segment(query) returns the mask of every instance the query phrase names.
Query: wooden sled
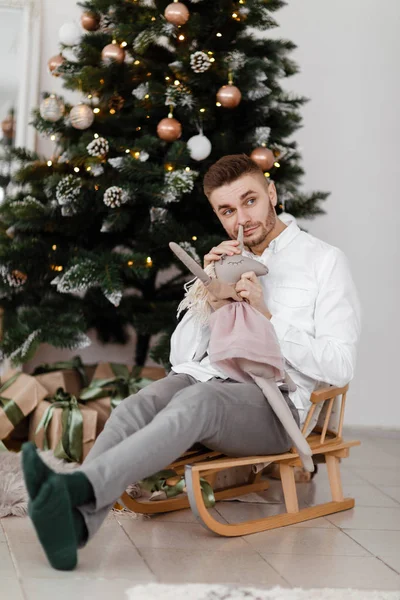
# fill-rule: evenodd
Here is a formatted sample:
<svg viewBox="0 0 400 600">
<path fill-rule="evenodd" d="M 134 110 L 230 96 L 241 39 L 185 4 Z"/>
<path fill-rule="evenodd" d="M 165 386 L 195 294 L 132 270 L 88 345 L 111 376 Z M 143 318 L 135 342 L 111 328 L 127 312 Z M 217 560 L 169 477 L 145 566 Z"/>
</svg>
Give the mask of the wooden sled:
<svg viewBox="0 0 400 600">
<path fill-rule="evenodd" d="M 301 462 L 295 448 L 286 453 L 276 455 L 229 458 L 222 454 L 203 447 L 194 447 L 179 458 L 168 467 L 185 476 L 187 495 L 163 500 L 151 501 L 132 498 L 125 492 L 121 498 L 121 505 L 136 513 L 151 514 L 174 511 L 190 507 L 197 518 L 206 529 L 223 536 L 240 536 L 297 523 L 352 508 L 355 503 L 354 498 L 344 498 L 340 474 L 340 461 L 348 456 L 350 447 L 359 445 L 360 441 L 343 441 L 342 434 L 346 396 L 349 385 L 341 388 L 331 386 L 314 392 L 311 396 L 311 405 L 302 432 L 306 435 L 314 456 L 318 457 L 318 462 L 326 462 L 330 485 L 332 501 L 311 507 L 299 508 L 294 472 L 295 467 L 301 466 Z M 213 490 L 216 501 L 229 499 L 245 494 L 268 490 L 269 481 L 262 478 L 262 468 L 271 463 L 279 464 L 283 492 L 286 509 L 285 513 L 234 524 L 219 523 L 205 506 L 201 491 L 200 478 L 205 478 L 213 487 L 218 473 L 229 469 L 250 465 L 254 468 L 245 484 L 231 486 L 225 489 Z M 332 423 L 336 416 L 336 424 Z"/>
</svg>

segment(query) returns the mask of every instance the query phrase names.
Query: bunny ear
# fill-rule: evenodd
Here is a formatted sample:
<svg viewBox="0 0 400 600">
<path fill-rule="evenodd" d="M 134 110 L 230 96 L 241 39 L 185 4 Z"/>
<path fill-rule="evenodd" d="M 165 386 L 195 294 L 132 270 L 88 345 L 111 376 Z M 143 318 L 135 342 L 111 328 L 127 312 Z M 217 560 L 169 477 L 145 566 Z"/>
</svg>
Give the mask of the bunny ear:
<svg viewBox="0 0 400 600">
<path fill-rule="evenodd" d="M 244 235 L 244 230 L 243 225 L 239 225 L 238 236 L 237 240 L 240 242 L 239 248 L 242 253 L 244 249 L 244 239 L 243 241 Z"/>
<path fill-rule="evenodd" d="M 212 280 L 207 274 L 187 253 L 183 248 L 174 242 L 170 242 L 169 245 L 170 248 L 175 254 L 191 272 L 194 276 L 198 278 L 205 284 L 209 284 Z"/>
</svg>

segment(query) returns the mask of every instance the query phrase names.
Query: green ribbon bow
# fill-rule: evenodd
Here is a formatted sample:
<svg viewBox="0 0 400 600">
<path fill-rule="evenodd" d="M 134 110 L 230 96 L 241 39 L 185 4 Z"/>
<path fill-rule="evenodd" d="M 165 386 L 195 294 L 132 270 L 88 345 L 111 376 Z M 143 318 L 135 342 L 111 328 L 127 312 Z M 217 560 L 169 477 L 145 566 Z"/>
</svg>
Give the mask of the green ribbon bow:
<svg viewBox="0 0 400 600">
<path fill-rule="evenodd" d="M 48 364 L 46 363 L 40 365 L 35 368 L 33 375 L 38 375 L 52 372 L 62 370 L 76 370 L 79 375 L 81 379 L 82 386 L 84 387 L 88 385 L 88 378 L 84 366 L 80 357 L 78 355 L 72 359 L 68 361 L 60 361 Z"/>
<path fill-rule="evenodd" d="M 7 417 L 15 428 L 25 417 L 25 416 L 20 408 L 15 402 L 14 400 L 7 398 L 1 396 L 1 394 L 13 384 L 22 373 L 18 372 L 5 382 L 0 388 L 0 406 L 3 410 Z"/>
<path fill-rule="evenodd" d="M 149 477 L 139 481 L 139 486 L 143 489 L 150 492 L 162 491 L 166 494 L 167 498 L 172 498 L 183 492 L 186 485 L 184 475 L 180 476 L 180 480 L 174 485 L 167 484 L 167 480 L 170 478 L 177 478 L 177 473 L 173 470 L 162 470 Z M 204 502 L 206 507 L 211 509 L 215 504 L 215 498 L 212 487 L 204 478 L 200 478 L 201 489 Z"/>
<path fill-rule="evenodd" d="M 47 409 L 36 429 L 36 435 L 43 427 L 44 431 L 44 450 L 49 450 L 49 444 L 47 434 L 47 429 L 50 423 L 56 408 L 62 408 L 62 435 L 54 451 L 54 455 L 58 458 L 73 462 L 81 462 L 83 451 L 83 417 L 77 399 L 72 395 L 67 393 L 60 387 L 54 397 L 50 400 L 51 404 Z"/>
<path fill-rule="evenodd" d="M 140 377 L 141 367 L 134 367 L 131 373 L 126 365 L 115 363 L 110 363 L 111 368 L 115 376 L 114 378 L 96 379 L 92 380 L 89 386 L 81 391 L 79 401 L 88 401 L 111 396 L 111 404 L 112 410 L 116 408 L 120 402 L 129 396 L 136 393 L 146 386 L 153 382 L 152 380 Z"/>
</svg>

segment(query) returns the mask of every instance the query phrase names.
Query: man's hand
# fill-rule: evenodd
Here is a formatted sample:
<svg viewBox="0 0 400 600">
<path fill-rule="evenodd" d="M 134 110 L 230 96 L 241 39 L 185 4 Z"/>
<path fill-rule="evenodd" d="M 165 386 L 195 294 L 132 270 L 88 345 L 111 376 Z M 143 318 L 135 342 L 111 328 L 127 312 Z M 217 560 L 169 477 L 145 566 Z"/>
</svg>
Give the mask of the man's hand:
<svg viewBox="0 0 400 600">
<path fill-rule="evenodd" d="M 209 253 L 204 256 L 204 268 L 205 268 L 214 261 L 220 260 L 221 256 L 224 254 L 231 256 L 235 254 L 240 254 L 239 244 L 240 244 L 238 240 L 228 240 L 222 242 L 217 246 L 212 248 Z"/>
<path fill-rule="evenodd" d="M 257 277 L 254 272 L 247 272 L 242 274 L 241 278 L 236 285 L 235 288 L 239 295 L 253 307 L 256 309 L 269 319 L 271 319 L 272 315 L 269 311 L 264 300 L 262 287 Z"/>
</svg>

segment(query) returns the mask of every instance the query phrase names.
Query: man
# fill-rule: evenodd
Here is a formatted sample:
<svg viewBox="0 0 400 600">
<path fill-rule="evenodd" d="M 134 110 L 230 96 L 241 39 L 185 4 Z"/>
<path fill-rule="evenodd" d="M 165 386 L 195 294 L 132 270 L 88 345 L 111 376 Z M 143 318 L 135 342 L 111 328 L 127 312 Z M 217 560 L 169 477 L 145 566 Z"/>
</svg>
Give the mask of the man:
<svg viewBox="0 0 400 600">
<path fill-rule="evenodd" d="M 23 467 L 30 500 L 29 512 L 48 558 L 54 568 L 66 570 L 73 569 L 77 561 L 77 548 L 83 546 L 97 531 L 110 509 L 129 484 L 151 475 L 164 467 L 197 442 L 232 456 L 260 455 L 285 452 L 291 447 L 291 441 L 256 384 L 235 382 L 211 365 L 206 351 L 209 334 L 208 326 L 200 323 L 189 309 L 171 338 L 172 373 L 125 400 L 113 413 L 81 468 L 72 474 L 58 476 L 43 464 L 32 445 L 25 445 L 23 451 Z M 358 299 L 345 257 L 341 251 L 301 231 L 294 222 L 288 227 L 276 217 L 277 194 L 274 183 L 267 181 L 259 167 L 245 155 L 225 156 L 211 167 L 204 179 L 204 189 L 213 210 L 231 239 L 221 243 L 204 257 L 205 267 L 225 254 L 232 255 L 239 252 L 237 238 L 239 224 L 243 225 L 246 254 L 268 265 L 269 274 L 259 279 L 251 272 L 244 274 L 235 287 L 241 297 L 272 322 L 278 337 L 288 372 L 298 389 L 289 395 L 283 390 L 285 398 L 298 424 L 303 425 L 310 401 L 310 395 L 319 382 L 343 386 L 353 378 L 360 323 Z"/>
</svg>

